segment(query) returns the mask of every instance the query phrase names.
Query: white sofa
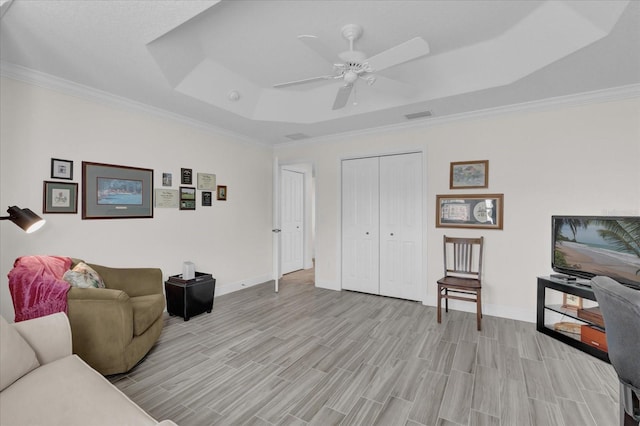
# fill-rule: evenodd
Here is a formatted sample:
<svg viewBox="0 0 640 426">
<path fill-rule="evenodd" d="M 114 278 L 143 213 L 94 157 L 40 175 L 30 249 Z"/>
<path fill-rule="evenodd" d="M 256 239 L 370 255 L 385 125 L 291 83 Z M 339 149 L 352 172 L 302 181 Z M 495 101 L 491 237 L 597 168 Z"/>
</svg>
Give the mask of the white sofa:
<svg viewBox="0 0 640 426">
<path fill-rule="evenodd" d="M 72 426 L 103 425 L 107 426 L 120 425 L 176 425 L 170 419 L 159 423 L 139 407 L 101 375 L 78 357 L 72 354 L 72 339 L 68 318 L 63 312 L 13 324 L 0 317 L 0 426 L 25 425 L 59 425 Z"/>
</svg>

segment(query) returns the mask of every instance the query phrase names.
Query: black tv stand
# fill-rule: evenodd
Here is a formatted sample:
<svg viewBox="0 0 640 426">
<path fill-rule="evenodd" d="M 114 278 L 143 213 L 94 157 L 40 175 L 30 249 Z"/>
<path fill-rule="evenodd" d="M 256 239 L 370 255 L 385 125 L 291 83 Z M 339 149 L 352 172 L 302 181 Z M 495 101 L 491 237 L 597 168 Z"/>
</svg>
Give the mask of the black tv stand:
<svg viewBox="0 0 640 426">
<path fill-rule="evenodd" d="M 589 321 L 578 317 L 577 314 L 566 309 L 559 305 L 546 304 L 546 290 L 549 289 L 555 290 L 563 293 L 575 295 L 586 299 L 596 301 L 595 296 L 589 284 L 589 280 L 581 279 L 574 281 L 569 281 L 550 277 L 538 277 L 537 282 L 537 314 L 536 327 L 537 331 L 554 338 L 589 354 L 606 362 L 610 362 L 609 360 L 608 353 L 604 351 L 581 341 L 579 337 L 555 330 L 551 324 L 546 324 L 545 319 L 546 312 L 554 312 L 576 320 L 580 323 L 590 325 L 604 332 L 604 329 Z"/>
</svg>

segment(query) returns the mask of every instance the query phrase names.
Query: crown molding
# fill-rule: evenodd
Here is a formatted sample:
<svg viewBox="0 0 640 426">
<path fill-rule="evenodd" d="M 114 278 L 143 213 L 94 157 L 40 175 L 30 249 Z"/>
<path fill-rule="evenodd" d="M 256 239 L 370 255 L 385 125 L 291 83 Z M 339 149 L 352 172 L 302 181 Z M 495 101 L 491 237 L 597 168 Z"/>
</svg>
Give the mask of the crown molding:
<svg viewBox="0 0 640 426">
<path fill-rule="evenodd" d="M 118 108 L 139 112 L 170 120 L 199 129 L 215 136 L 229 137 L 253 146 L 258 146 L 271 149 L 272 145 L 216 126 L 140 102 L 116 95 L 31 69 L 0 60 L 0 76 L 20 81 L 87 100 Z"/>
<path fill-rule="evenodd" d="M 515 113 L 532 112 L 538 112 L 562 108 L 577 107 L 577 106 L 636 98 L 640 98 L 640 84 L 633 84 L 594 91 L 556 97 L 521 103 L 455 114 L 439 117 L 431 117 L 416 121 L 376 127 L 295 141 L 290 141 L 274 144 L 274 150 L 291 147 L 313 144 L 334 142 L 347 138 L 363 136 L 372 134 L 391 133 L 411 129 L 427 128 L 452 123 L 498 116 Z"/>
<path fill-rule="evenodd" d="M 579 106 L 589 104 L 614 101 L 640 97 L 640 84 L 634 84 L 593 91 L 486 109 L 439 117 L 431 117 L 416 121 L 376 127 L 295 141 L 290 141 L 273 144 L 259 140 L 156 107 L 119 96 L 24 67 L 0 60 L 0 76 L 12 79 L 114 107 L 139 112 L 174 121 L 190 127 L 196 128 L 215 136 L 229 137 L 252 146 L 275 150 L 312 144 L 333 142 L 349 137 L 356 137 L 374 134 L 389 133 L 412 129 L 425 128 L 469 120 L 486 118 L 513 113 L 532 112 Z"/>
</svg>

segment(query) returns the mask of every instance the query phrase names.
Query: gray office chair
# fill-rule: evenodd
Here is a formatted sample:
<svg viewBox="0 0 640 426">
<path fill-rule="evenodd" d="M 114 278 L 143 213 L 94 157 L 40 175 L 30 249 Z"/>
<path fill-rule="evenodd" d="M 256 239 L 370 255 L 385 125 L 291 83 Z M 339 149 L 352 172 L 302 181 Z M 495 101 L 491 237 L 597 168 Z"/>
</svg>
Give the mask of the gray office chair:
<svg viewBox="0 0 640 426">
<path fill-rule="evenodd" d="M 600 276 L 592 278 L 592 287 L 604 319 L 610 361 L 618 376 L 620 384 L 620 425 L 625 426 L 640 423 L 640 292 L 627 287 L 608 277 Z"/>
</svg>

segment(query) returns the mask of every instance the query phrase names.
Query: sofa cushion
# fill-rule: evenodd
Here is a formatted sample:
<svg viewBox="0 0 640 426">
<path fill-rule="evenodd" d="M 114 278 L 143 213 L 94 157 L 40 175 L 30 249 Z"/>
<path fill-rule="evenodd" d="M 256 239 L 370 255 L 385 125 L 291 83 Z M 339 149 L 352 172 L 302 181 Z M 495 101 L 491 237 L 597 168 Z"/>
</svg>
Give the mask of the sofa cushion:
<svg viewBox="0 0 640 426">
<path fill-rule="evenodd" d="M 151 417 L 103 377 L 74 354 L 42 366 L 34 370 L 0 393 L 0 425 L 62 425 L 66 426 L 81 425 L 156 425 L 155 420 Z"/>
<path fill-rule="evenodd" d="M 31 347 L 9 323 L 0 315 L 0 391 L 2 391 L 21 377 L 40 365 L 35 352 Z"/>
<path fill-rule="evenodd" d="M 100 275 L 92 268 L 84 262 L 80 262 L 70 270 L 66 271 L 62 278 L 73 287 L 84 288 L 105 288 L 104 282 Z"/>
<path fill-rule="evenodd" d="M 162 315 L 165 306 L 163 294 L 154 294 L 150 295 L 140 296 L 130 298 L 133 310 L 134 336 L 138 336 L 142 334 Z"/>
</svg>

